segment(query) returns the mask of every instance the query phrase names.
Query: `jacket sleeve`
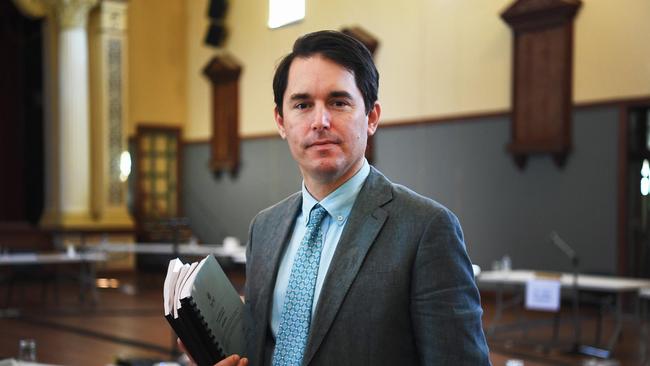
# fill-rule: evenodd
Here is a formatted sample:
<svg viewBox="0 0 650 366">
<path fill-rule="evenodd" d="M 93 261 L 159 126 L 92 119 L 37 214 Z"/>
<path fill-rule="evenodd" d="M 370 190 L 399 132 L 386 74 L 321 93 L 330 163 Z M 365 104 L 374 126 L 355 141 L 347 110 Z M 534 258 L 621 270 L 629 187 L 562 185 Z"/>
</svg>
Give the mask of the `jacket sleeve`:
<svg viewBox="0 0 650 366">
<path fill-rule="evenodd" d="M 457 218 L 448 210 L 442 209 L 431 220 L 424 230 L 418 247 L 412 275 L 411 300 L 411 314 L 417 349 L 422 365 L 490 365 L 487 345 L 481 322 L 482 311 L 478 290 L 475 284 L 471 263 L 465 248 L 462 231 Z"/>
</svg>

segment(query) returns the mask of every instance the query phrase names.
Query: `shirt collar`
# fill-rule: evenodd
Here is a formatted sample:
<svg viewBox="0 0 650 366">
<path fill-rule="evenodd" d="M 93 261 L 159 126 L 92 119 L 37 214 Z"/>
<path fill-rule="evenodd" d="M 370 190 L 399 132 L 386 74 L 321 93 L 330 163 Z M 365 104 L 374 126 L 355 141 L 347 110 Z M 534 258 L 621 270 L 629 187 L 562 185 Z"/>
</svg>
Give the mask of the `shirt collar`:
<svg viewBox="0 0 650 366">
<path fill-rule="evenodd" d="M 351 178 L 319 202 L 307 191 L 303 180 L 302 187 L 302 214 L 305 219 L 304 225 L 308 225 L 309 215 L 313 207 L 319 203 L 328 213 L 338 225 L 343 225 L 346 221 L 350 213 L 357 196 L 360 191 L 362 186 L 370 172 L 370 167 L 365 157 L 363 164 L 360 170 Z"/>
</svg>

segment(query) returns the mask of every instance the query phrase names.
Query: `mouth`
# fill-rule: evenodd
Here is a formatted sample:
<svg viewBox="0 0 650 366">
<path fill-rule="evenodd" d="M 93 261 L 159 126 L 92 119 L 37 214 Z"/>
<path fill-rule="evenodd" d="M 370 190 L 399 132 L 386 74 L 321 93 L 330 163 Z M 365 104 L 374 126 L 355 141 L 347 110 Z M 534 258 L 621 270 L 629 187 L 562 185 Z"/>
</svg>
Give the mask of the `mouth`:
<svg viewBox="0 0 650 366">
<path fill-rule="evenodd" d="M 339 141 L 338 140 L 328 139 L 325 139 L 321 140 L 317 140 L 307 144 L 307 148 L 313 147 L 317 147 L 330 145 L 334 145 L 339 144 Z"/>
</svg>

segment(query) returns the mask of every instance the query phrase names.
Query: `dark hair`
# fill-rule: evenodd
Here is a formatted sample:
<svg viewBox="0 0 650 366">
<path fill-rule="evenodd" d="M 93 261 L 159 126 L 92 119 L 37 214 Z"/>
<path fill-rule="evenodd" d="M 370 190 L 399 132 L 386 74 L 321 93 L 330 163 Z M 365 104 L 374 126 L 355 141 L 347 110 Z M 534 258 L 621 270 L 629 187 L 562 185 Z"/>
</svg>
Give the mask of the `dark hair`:
<svg viewBox="0 0 650 366">
<path fill-rule="evenodd" d="M 295 41 L 292 52 L 283 58 L 276 69 L 273 81 L 274 102 L 281 117 L 282 115 L 283 96 L 286 89 L 290 66 L 295 58 L 307 58 L 317 54 L 338 64 L 353 73 L 358 88 L 363 96 L 366 115 L 372 109 L 377 99 L 379 75 L 368 49 L 359 41 L 340 32 L 327 30 L 306 34 Z"/>
</svg>

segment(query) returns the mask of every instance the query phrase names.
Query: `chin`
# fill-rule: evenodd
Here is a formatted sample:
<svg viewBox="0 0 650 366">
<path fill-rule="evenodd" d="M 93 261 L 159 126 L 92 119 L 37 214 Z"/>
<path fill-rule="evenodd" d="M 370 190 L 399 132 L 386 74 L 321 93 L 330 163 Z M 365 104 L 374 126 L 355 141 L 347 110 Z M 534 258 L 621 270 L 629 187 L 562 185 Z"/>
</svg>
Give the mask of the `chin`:
<svg viewBox="0 0 650 366">
<path fill-rule="evenodd" d="M 329 160 L 330 159 L 324 159 L 317 162 L 316 163 L 312 170 L 315 176 L 317 176 L 322 179 L 329 180 L 327 179 L 335 178 L 343 174 L 344 166 L 341 162 Z"/>
</svg>

